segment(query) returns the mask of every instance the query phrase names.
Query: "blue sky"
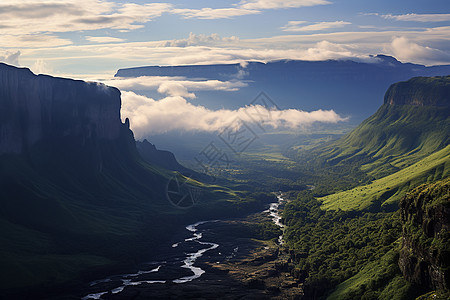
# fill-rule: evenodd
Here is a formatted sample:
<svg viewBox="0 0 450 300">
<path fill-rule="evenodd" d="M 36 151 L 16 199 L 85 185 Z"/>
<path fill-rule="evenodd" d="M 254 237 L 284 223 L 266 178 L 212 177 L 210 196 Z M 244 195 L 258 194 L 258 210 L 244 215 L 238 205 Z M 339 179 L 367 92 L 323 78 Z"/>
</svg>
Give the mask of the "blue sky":
<svg viewBox="0 0 450 300">
<path fill-rule="evenodd" d="M 0 8 L 0 61 L 29 67 L 37 73 L 85 76 L 112 75 L 118 68 L 147 65 L 160 65 L 230 63 L 250 60 L 265 61 L 277 59 L 297 59 L 314 60 L 348 58 L 366 59 L 370 56 L 381 53 L 396 56 L 400 61 L 426 64 L 450 64 L 450 2 L 442 0 L 436 1 L 410 1 L 304 0 L 252 0 L 220 1 L 216 0 L 166 1 L 70 0 L 1 0 Z"/>
</svg>

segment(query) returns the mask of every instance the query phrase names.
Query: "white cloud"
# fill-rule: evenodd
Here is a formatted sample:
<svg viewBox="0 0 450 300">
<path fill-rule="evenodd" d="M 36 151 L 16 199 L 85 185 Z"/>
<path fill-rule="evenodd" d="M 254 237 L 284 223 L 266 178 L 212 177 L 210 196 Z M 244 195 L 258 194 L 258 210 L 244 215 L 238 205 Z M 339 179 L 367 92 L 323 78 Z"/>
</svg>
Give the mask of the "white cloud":
<svg viewBox="0 0 450 300">
<path fill-rule="evenodd" d="M 244 0 L 239 3 L 240 8 L 251 9 L 271 9 L 290 8 L 294 8 L 312 6 L 328 4 L 331 4 L 331 2 L 324 0 Z"/>
<path fill-rule="evenodd" d="M 102 82 L 108 85 L 113 86 L 125 91 L 150 91 L 155 90 L 162 94 L 169 96 L 179 96 L 187 98 L 195 98 L 196 96 L 192 91 L 236 91 L 243 87 L 247 87 L 247 83 L 235 80 L 231 81 L 207 80 L 188 80 L 183 77 L 148 76 L 141 76 L 143 77 L 129 78 L 119 78 L 103 81 Z M 237 76 L 241 74 L 238 73 Z"/>
<path fill-rule="evenodd" d="M 411 14 L 398 15 L 394 15 L 390 14 L 382 15 L 383 18 L 388 19 L 392 19 L 398 21 L 402 21 L 423 22 L 443 22 L 450 21 L 450 14 L 421 14 L 409 13 Z"/>
<path fill-rule="evenodd" d="M 96 36 L 98 37 L 90 36 L 86 36 L 85 39 L 91 42 L 98 43 L 108 43 L 121 42 L 125 41 L 124 39 L 113 37 L 102 37 Z"/>
<path fill-rule="evenodd" d="M 178 82 L 164 82 L 159 86 L 158 91 L 158 92 L 162 94 L 166 94 L 169 96 L 178 96 L 186 98 L 194 98 L 197 96 L 193 93 L 189 93 L 187 88 L 185 86 Z"/>
<path fill-rule="evenodd" d="M 20 35 L 50 32 L 68 32 L 94 30 L 107 28 L 127 30 L 131 30 L 143 27 L 143 24 L 171 9 L 173 5 L 166 3 L 136 4 L 132 3 L 119 4 L 114 2 L 103 0 L 76 0 L 52 1 L 32 0 L 28 1 L 10 0 L 3 0 L 0 4 L 0 34 L 7 34 Z"/>
<path fill-rule="evenodd" d="M 398 59 L 406 61 L 423 61 L 427 62 L 440 61 L 450 61 L 450 53 L 429 47 L 420 45 L 411 41 L 405 37 L 395 37 L 389 47 L 393 53 Z"/>
<path fill-rule="evenodd" d="M 289 21 L 287 25 L 281 28 L 284 31 L 300 32 L 303 31 L 320 31 L 329 29 L 340 28 L 346 25 L 351 24 L 350 22 L 341 21 L 325 22 L 317 22 L 313 24 L 304 26 L 298 26 L 307 22 L 303 21 Z"/>
<path fill-rule="evenodd" d="M 42 59 L 38 59 L 30 69 L 36 74 L 49 74 L 53 72 L 53 69 L 49 66 L 47 62 L 46 62 Z"/>
<path fill-rule="evenodd" d="M 10 65 L 19 66 L 19 58 L 21 54 L 21 52 L 19 51 L 13 52 L 7 51 L 2 54 L 0 54 L 0 62 L 2 62 Z"/>
<path fill-rule="evenodd" d="M 185 18 L 190 19 L 188 18 L 209 19 L 224 19 L 239 16 L 255 14 L 259 14 L 261 11 L 241 8 L 220 8 L 216 9 L 210 8 L 203 8 L 201 9 L 171 9 L 171 13 L 182 15 Z"/>
<path fill-rule="evenodd" d="M 308 6 L 313 6 L 326 4 L 330 4 L 331 2 L 324 0 L 248 0 L 244 0 L 234 6 L 230 8 L 211 8 L 207 7 L 199 9 L 182 8 L 176 9 L 172 9 L 171 13 L 182 15 L 187 19 L 195 18 L 200 19 L 228 19 L 234 17 L 249 15 L 260 14 L 262 10 L 269 9 L 290 8 L 294 8 Z"/>
<path fill-rule="evenodd" d="M 237 43 L 239 42 L 239 38 L 235 36 L 227 37 L 222 37 L 216 33 L 208 35 L 202 34 L 195 34 L 191 32 L 188 38 L 184 39 L 179 39 L 175 40 L 167 41 L 161 44 L 162 46 L 169 47 L 185 47 L 189 46 L 210 45 L 215 45 Z"/>
<path fill-rule="evenodd" d="M 211 8 L 191 9 L 187 8 L 177 9 L 172 9 L 171 13 L 183 15 L 186 18 L 211 19 L 222 19 L 255 14 L 260 14 L 261 10 L 304 7 L 311 6 L 330 4 L 331 2 L 324 0 L 244 0 L 230 8 Z"/>
<path fill-rule="evenodd" d="M 255 120 L 250 115 L 254 115 L 256 109 L 260 112 L 267 112 L 267 109 L 261 106 L 248 106 L 235 110 L 219 109 L 221 110 L 211 110 L 201 106 L 197 106 L 190 103 L 180 96 L 171 96 L 160 100 L 156 100 L 130 92 L 122 92 L 122 119 L 129 118 L 131 127 L 137 139 L 152 134 L 164 133 L 171 131 L 193 131 L 218 132 L 230 126 L 237 126 L 233 121 L 238 117 L 246 123 L 262 122 L 266 126 L 274 128 L 299 128 L 311 125 L 316 122 L 331 123 L 335 123 L 346 120 L 331 110 L 320 110 L 309 112 L 293 109 L 273 111 L 259 115 L 261 119 Z"/>
<path fill-rule="evenodd" d="M 54 47 L 71 45 L 73 43 L 69 40 L 63 39 L 53 35 L 43 34 L 24 34 L 16 35 L 4 34 L 0 34 L 1 42 L 1 47 L 8 47 L 17 48 L 15 47 L 24 48 L 34 48 L 32 47 L 41 48 Z"/>
</svg>

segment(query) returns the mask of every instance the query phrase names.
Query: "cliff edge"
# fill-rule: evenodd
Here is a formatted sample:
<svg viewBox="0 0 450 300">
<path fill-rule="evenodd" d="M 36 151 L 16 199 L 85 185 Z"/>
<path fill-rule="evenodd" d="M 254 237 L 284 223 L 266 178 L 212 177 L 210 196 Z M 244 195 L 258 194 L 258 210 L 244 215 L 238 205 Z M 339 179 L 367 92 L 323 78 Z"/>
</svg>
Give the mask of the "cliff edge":
<svg viewBox="0 0 450 300">
<path fill-rule="evenodd" d="M 391 105 L 404 105 L 427 106 L 435 106 L 450 107 L 450 76 L 439 76 L 437 77 L 416 77 L 406 81 L 393 84 L 387 91 L 384 98 L 384 103 Z"/>
<path fill-rule="evenodd" d="M 120 117 L 121 98 L 119 90 L 99 83 L 53 77 L 45 75 L 35 75 L 28 69 L 15 67 L 0 63 L 0 153 L 21 153 L 39 141 L 47 138 L 78 137 L 82 142 L 86 139 L 101 139 L 112 140 L 119 137 L 122 124 Z"/>
</svg>

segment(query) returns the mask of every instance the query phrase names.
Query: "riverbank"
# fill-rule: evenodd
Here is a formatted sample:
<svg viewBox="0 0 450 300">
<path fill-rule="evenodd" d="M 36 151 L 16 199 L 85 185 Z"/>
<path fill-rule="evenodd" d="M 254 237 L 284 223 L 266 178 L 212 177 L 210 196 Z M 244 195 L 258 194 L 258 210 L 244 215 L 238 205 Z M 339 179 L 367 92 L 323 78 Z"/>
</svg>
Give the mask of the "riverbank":
<svg viewBox="0 0 450 300">
<path fill-rule="evenodd" d="M 138 284 L 134 284 L 130 281 L 117 292 L 118 278 L 111 277 L 109 281 L 99 282 L 91 291 L 107 291 L 97 295 L 103 299 L 215 299 L 219 298 L 232 299 L 299 299 L 302 294 L 302 286 L 292 278 L 289 272 L 289 253 L 277 244 L 280 231 L 272 222 L 273 215 L 265 211 L 244 218 L 222 221 L 218 221 L 193 224 L 191 229 L 199 227 L 199 232 L 191 231 L 195 235 L 185 238 L 184 242 L 174 244 L 171 250 L 155 258 L 153 265 L 148 265 L 148 272 L 142 272 L 137 278 L 129 278 Z M 190 278 L 193 270 L 186 267 L 186 259 L 194 256 L 195 251 L 199 251 L 192 242 L 198 238 L 204 244 L 202 248 L 211 248 L 197 256 L 194 265 L 198 271 L 203 270 L 202 274 L 191 281 L 180 283 L 179 278 Z"/>
</svg>

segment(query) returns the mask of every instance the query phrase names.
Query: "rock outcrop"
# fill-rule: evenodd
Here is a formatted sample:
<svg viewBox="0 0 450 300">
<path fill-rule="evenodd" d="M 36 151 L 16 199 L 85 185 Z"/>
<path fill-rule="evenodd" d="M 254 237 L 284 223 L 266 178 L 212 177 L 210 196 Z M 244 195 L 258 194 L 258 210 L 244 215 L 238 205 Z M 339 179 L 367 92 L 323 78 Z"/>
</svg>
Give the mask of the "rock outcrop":
<svg viewBox="0 0 450 300">
<path fill-rule="evenodd" d="M 439 77 L 419 77 L 413 78 L 407 81 L 397 83 L 392 85 L 385 94 L 384 103 L 391 105 L 404 105 L 427 106 L 433 106 L 450 107 L 450 76 L 441 76 Z"/>
<path fill-rule="evenodd" d="M 192 173 L 194 172 L 186 168 L 179 164 L 175 157 L 175 155 L 171 152 L 163 150 L 158 150 L 155 145 L 151 143 L 145 139 L 146 140 L 136 142 L 136 147 L 139 153 L 143 159 L 152 165 L 154 165 L 170 170 L 174 171 L 178 171 L 182 173 Z"/>
<path fill-rule="evenodd" d="M 99 83 L 51 77 L 46 75 L 35 75 L 28 69 L 15 67 L 0 63 L 0 154 L 7 153 L 22 153 L 39 141 L 47 138 L 54 139 L 66 137 L 74 137 L 82 141 L 86 139 L 98 139 L 113 140 L 119 137 L 122 124 L 120 117 L 120 109 L 121 103 L 119 90 Z"/>
<path fill-rule="evenodd" d="M 406 196 L 400 203 L 401 215 L 403 225 L 402 242 L 399 260 L 399 266 L 406 280 L 419 286 L 427 290 L 448 290 L 450 286 L 450 177 L 446 179 L 433 184 L 422 185 Z"/>
</svg>

